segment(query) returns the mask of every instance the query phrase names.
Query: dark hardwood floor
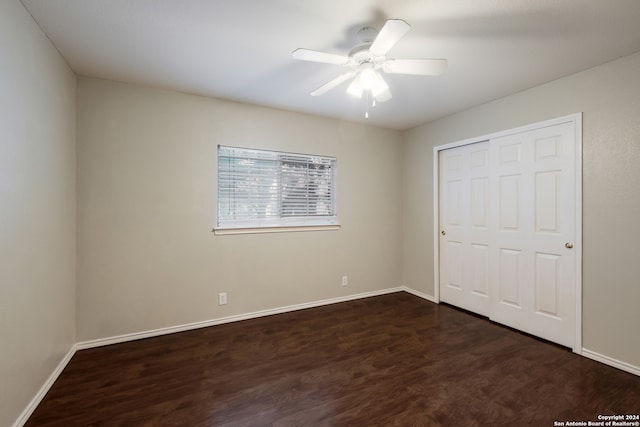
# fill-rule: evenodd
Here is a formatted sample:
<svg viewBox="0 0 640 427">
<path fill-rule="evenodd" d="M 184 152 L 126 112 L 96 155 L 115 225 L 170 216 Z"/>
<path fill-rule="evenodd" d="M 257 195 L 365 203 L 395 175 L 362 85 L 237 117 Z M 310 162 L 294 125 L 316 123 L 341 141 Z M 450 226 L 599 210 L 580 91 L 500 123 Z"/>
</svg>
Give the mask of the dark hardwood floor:
<svg viewBox="0 0 640 427">
<path fill-rule="evenodd" d="M 640 414 L 640 377 L 573 354 L 564 348 L 492 323 L 488 320 L 445 305 L 436 305 L 405 293 L 392 294 L 77 352 L 28 422 L 27 426 L 408 426 L 553 426 L 555 421 L 597 421 L 598 415 Z"/>
</svg>

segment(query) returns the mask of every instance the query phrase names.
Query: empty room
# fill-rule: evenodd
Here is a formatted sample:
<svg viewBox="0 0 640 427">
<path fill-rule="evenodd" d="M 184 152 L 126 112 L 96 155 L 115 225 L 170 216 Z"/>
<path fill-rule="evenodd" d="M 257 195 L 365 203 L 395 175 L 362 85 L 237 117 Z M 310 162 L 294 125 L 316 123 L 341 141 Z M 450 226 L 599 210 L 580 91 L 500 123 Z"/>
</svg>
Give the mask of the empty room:
<svg viewBox="0 0 640 427">
<path fill-rule="evenodd" d="M 569 425 L 640 426 L 640 188 L 640 3 L 636 0 L 460 0 L 331 0 L 298 2 L 291 0 L 0 0 L 0 426 L 430 426 Z"/>
</svg>

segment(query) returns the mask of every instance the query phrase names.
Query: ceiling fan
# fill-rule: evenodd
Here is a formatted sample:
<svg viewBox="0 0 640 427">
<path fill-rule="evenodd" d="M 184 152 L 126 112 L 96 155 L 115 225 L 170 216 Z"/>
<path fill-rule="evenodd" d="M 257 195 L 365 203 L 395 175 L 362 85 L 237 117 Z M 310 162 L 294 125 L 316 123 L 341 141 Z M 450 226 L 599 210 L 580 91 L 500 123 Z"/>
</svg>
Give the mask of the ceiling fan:
<svg viewBox="0 0 640 427">
<path fill-rule="evenodd" d="M 293 59 L 339 65 L 349 70 L 310 93 L 313 97 L 323 94 L 352 78 L 352 82 L 346 92 L 360 99 L 364 94 L 369 97 L 375 107 L 375 102 L 384 102 L 392 98 L 389 87 L 378 70 L 391 74 L 403 74 L 433 76 L 442 74 L 447 68 L 447 59 L 399 59 L 387 58 L 387 54 L 396 43 L 403 37 L 410 27 L 404 20 L 398 19 L 387 20 L 380 32 L 370 27 L 361 28 L 358 33 L 361 42 L 349 52 L 347 56 L 300 48 L 293 51 L 292 55 Z"/>
</svg>

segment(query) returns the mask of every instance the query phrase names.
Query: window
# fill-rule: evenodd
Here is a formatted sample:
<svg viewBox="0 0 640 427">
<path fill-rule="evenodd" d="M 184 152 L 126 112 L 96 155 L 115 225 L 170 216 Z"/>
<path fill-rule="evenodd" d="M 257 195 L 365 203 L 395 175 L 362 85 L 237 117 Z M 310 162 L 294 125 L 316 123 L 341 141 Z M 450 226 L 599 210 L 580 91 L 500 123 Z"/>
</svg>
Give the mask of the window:
<svg viewBox="0 0 640 427">
<path fill-rule="evenodd" d="M 243 229 L 273 227 L 326 226 L 337 225 L 335 198 L 336 159 L 331 157 L 241 148 L 226 146 L 218 146 L 218 218 L 217 229 Z"/>
</svg>

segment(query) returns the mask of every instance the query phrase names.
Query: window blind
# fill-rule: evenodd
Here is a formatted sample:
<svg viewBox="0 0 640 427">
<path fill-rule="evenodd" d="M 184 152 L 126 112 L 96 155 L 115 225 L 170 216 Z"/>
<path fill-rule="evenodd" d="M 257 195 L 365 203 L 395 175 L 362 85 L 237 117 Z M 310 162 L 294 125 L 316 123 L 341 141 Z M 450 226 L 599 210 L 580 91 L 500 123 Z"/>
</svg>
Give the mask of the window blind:
<svg viewBox="0 0 640 427">
<path fill-rule="evenodd" d="M 336 159 L 331 157 L 241 148 L 221 145 L 218 149 L 218 228 L 227 228 L 312 225 L 325 225 L 336 224 L 335 185 Z"/>
</svg>

